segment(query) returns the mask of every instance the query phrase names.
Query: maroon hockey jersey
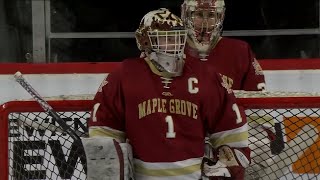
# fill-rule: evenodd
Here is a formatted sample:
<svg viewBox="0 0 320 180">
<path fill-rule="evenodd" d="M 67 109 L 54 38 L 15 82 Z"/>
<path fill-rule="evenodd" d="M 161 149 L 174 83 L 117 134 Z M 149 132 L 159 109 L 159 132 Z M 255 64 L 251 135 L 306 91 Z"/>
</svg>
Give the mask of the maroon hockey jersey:
<svg viewBox="0 0 320 180">
<path fill-rule="evenodd" d="M 222 74 L 224 81 L 228 83 L 229 87 L 235 90 L 243 90 L 252 91 L 263 90 L 265 81 L 261 66 L 256 59 L 249 45 L 245 42 L 240 40 L 222 37 L 215 47 L 209 54 L 207 61 L 202 61 L 203 64 L 207 66 L 213 70 Z M 192 57 L 198 57 L 197 53 L 191 48 L 186 47 L 186 52 L 187 56 Z"/>
<path fill-rule="evenodd" d="M 176 176 L 183 179 L 196 179 L 200 177 L 200 169 L 201 159 L 204 154 L 204 139 L 208 134 L 215 147 L 225 144 L 238 148 L 248 148 L 248 139 L 246 119 L 237 107 L 235 98 L 232 92 L 221 79 L 219 74 L 208 70 L 200 63 L 186 61 L 182 76 L 172 78 L 159 76 L 156 69 L 141 58 L 136 59 L 125 60 L 117 71 L 109 74 L 100 87 L 94 99 L 96 104 L 89 124 L 90 136 L 108 136 L 121 140 L 128 139 L 133 149 L 137 177 L 162 177 Z"/>
</svg>

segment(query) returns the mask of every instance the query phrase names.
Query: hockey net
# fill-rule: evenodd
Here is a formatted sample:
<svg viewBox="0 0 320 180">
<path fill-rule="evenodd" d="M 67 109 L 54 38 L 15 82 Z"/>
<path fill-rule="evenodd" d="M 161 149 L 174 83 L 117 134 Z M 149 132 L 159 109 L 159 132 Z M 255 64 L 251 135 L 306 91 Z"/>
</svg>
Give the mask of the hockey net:
<svg viewBox="0 0 320 180">
<path fill-rule="evenodd" d="M 319 94 L 305 93 L 265 92 L 253 92 L 237 91 L 238 105 L 245 108 L 249 126 L 250 145 L 253 162 L 246 171 L 246 179 L 320 179 L 320 142 L 318 137 L 320 128 L 320 98 Z M 0 109 L 0 144 L 0 155 L 1 159 L 0 166 L 1 179 L 13 179 L 17 180 L 24 179 L 86 179 L 86 165 L 84 153 L 78 151 L 71 138 L 65 133 L 51 127 L 50 125 L 55 125 L 55 121 L 46 113 L 41 108 L 34 100 L 6 102 Z M 73 96 L 45 98 L 64 120 L 75 130 L 85 133 L 79 124 L 87 125 L 87 120 L 90 116 L 89 112 L 93 106 L 90 95 Z"/>
</svg>

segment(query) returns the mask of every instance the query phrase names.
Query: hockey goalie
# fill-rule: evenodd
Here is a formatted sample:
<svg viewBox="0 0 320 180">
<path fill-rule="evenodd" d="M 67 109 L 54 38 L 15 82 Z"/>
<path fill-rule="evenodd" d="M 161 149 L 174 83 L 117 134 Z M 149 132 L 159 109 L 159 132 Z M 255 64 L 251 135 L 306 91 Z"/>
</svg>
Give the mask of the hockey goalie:
<svg viewBox="0 0 320 180">
<path fill-rule="evenodd" d="M 149 12 L 144 16 L 136 33 L 137 46 L 145 56 L 123 61 L 117 70 L 109 74 L 102 83 L 94 99 L 94 105 L 89 122 L 89 138 L 83 140 L 84 147 L 87 157 L 88 170 L 87 179 L 112 180 L 126 180 L 130 179 L 143 180 L 178 180 L 225 179 L 244 180 L 244 169 L 250 164 L 248 141 L 248 127 L 244 112 L 240 111 L 236 103 L 236 99 L 232 91 L 224 86 L 221 75 L 200 65 L 200 61 L 193 59 L 185 59 L 183 52 L 187 33 L 180 18 L 172 13 L 168 9 L 162 8 Z M 205 154 L 205 137 L 207 137 L 208 151 Z"/>
</svg>

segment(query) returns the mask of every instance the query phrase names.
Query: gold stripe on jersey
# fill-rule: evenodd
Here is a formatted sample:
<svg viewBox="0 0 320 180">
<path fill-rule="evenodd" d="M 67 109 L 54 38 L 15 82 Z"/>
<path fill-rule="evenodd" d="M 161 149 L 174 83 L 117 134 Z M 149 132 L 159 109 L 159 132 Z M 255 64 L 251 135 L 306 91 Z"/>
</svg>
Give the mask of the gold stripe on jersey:
<svg viewBox="0 0 320 180">
<path fill-rule="evenodd" d="M 89 128 L 89 136 L 92 137 L 108 137 L 119 140 L 120 142 L 124 142 L 125 138 L 125 133 L 121 131 L 117 130 L 104 126 L 93 126 Z"/>
<path fill-rule="evenodd" d="M 155 177 L 164 177 L 181 176 L 195 173 L 196 172 L 200 172 L 201 163 L 201 159 L 199 158 L 196 162 L 192 162 L 187 160 L 186 161 L 182 161 L 169 163 L 145 163 L 141 161 L 140 163 L 135 163 L 134 168 L 135 168 L 135 172 L 144 176 Z M 148 164 L 152 164 L 152 166 L 148 166 Z"/>
<path fill-rule="evenodd" d="M 228 145 L 232 147 L 247 147 L 248 145 L 248 136 L 249 138 L 248 129 L 248 125 L 246 124 L 242 125 L 244 126 L 235 129 L 224 131 L 212 134 L 211 136 L 210 134 L 210 142 L 213 147 L 216 148 L 222 145 Z"/>
<path fill-rule="evenodd" d="M 231 144 L 235 143 L 239 144 L 240 143 L 244 145 L 244 146 L 241 147 L 245 147 L 245 144 L 249 144 L 247 142 L 248 136 L 248 132 L 243 132 L 241 133 L 229 135 L 226 136 L 218 139 L 211 139 L 210 137 L 210 142 L 215 148 L 220 146 L 223 145 L 228 145 L 233 147 L 233 145 Z"/>
<path fill-rule="evenodd" d="M 275 125 L 274 118 L 271 116 L 266 115 L 262 115 L 262 117 L 260 116 L 249 116 L 247 119 L 249 123 L 252 122 L 254 122 L 258 124 L 265 125 L 273 127 Z"/>
</svg>

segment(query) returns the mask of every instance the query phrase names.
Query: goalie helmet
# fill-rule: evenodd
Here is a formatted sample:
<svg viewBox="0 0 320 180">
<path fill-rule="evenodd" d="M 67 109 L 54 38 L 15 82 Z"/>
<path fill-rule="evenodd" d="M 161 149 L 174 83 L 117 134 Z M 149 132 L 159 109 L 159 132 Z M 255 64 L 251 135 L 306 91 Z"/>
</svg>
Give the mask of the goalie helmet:
<svg viewBox="0 0 320 180">
<path fill-rule="evenodd" d="M 183 59 L 183 53 L 186 41 L 187 36 L 187 32 L 184 27 L 182 20 L 167 9 L 165 8 L 161 8 L 157 10 L 151 11 L 144 16 L 141 21 L 138 29 L 136 30 L 135 35 L 138 48 L 146 55 L 157 69 L 161 72 L 167 72 L 176 75 L 180 75 L 182 71 L 184 62 Z"/>
<path fill-rule="evenodd" d="M 186 27 L 188 30 L 188 39 L 191 43 L 191 47 L 192 47 L 198 50 L 200 56 L 204 57 L 208 55 L 208 51 L 217 43 L 221 33 L 225 14 L 225 5 L 224 0 L 185 0 L 181 7 L 181 15 Z"/>
</svg>

